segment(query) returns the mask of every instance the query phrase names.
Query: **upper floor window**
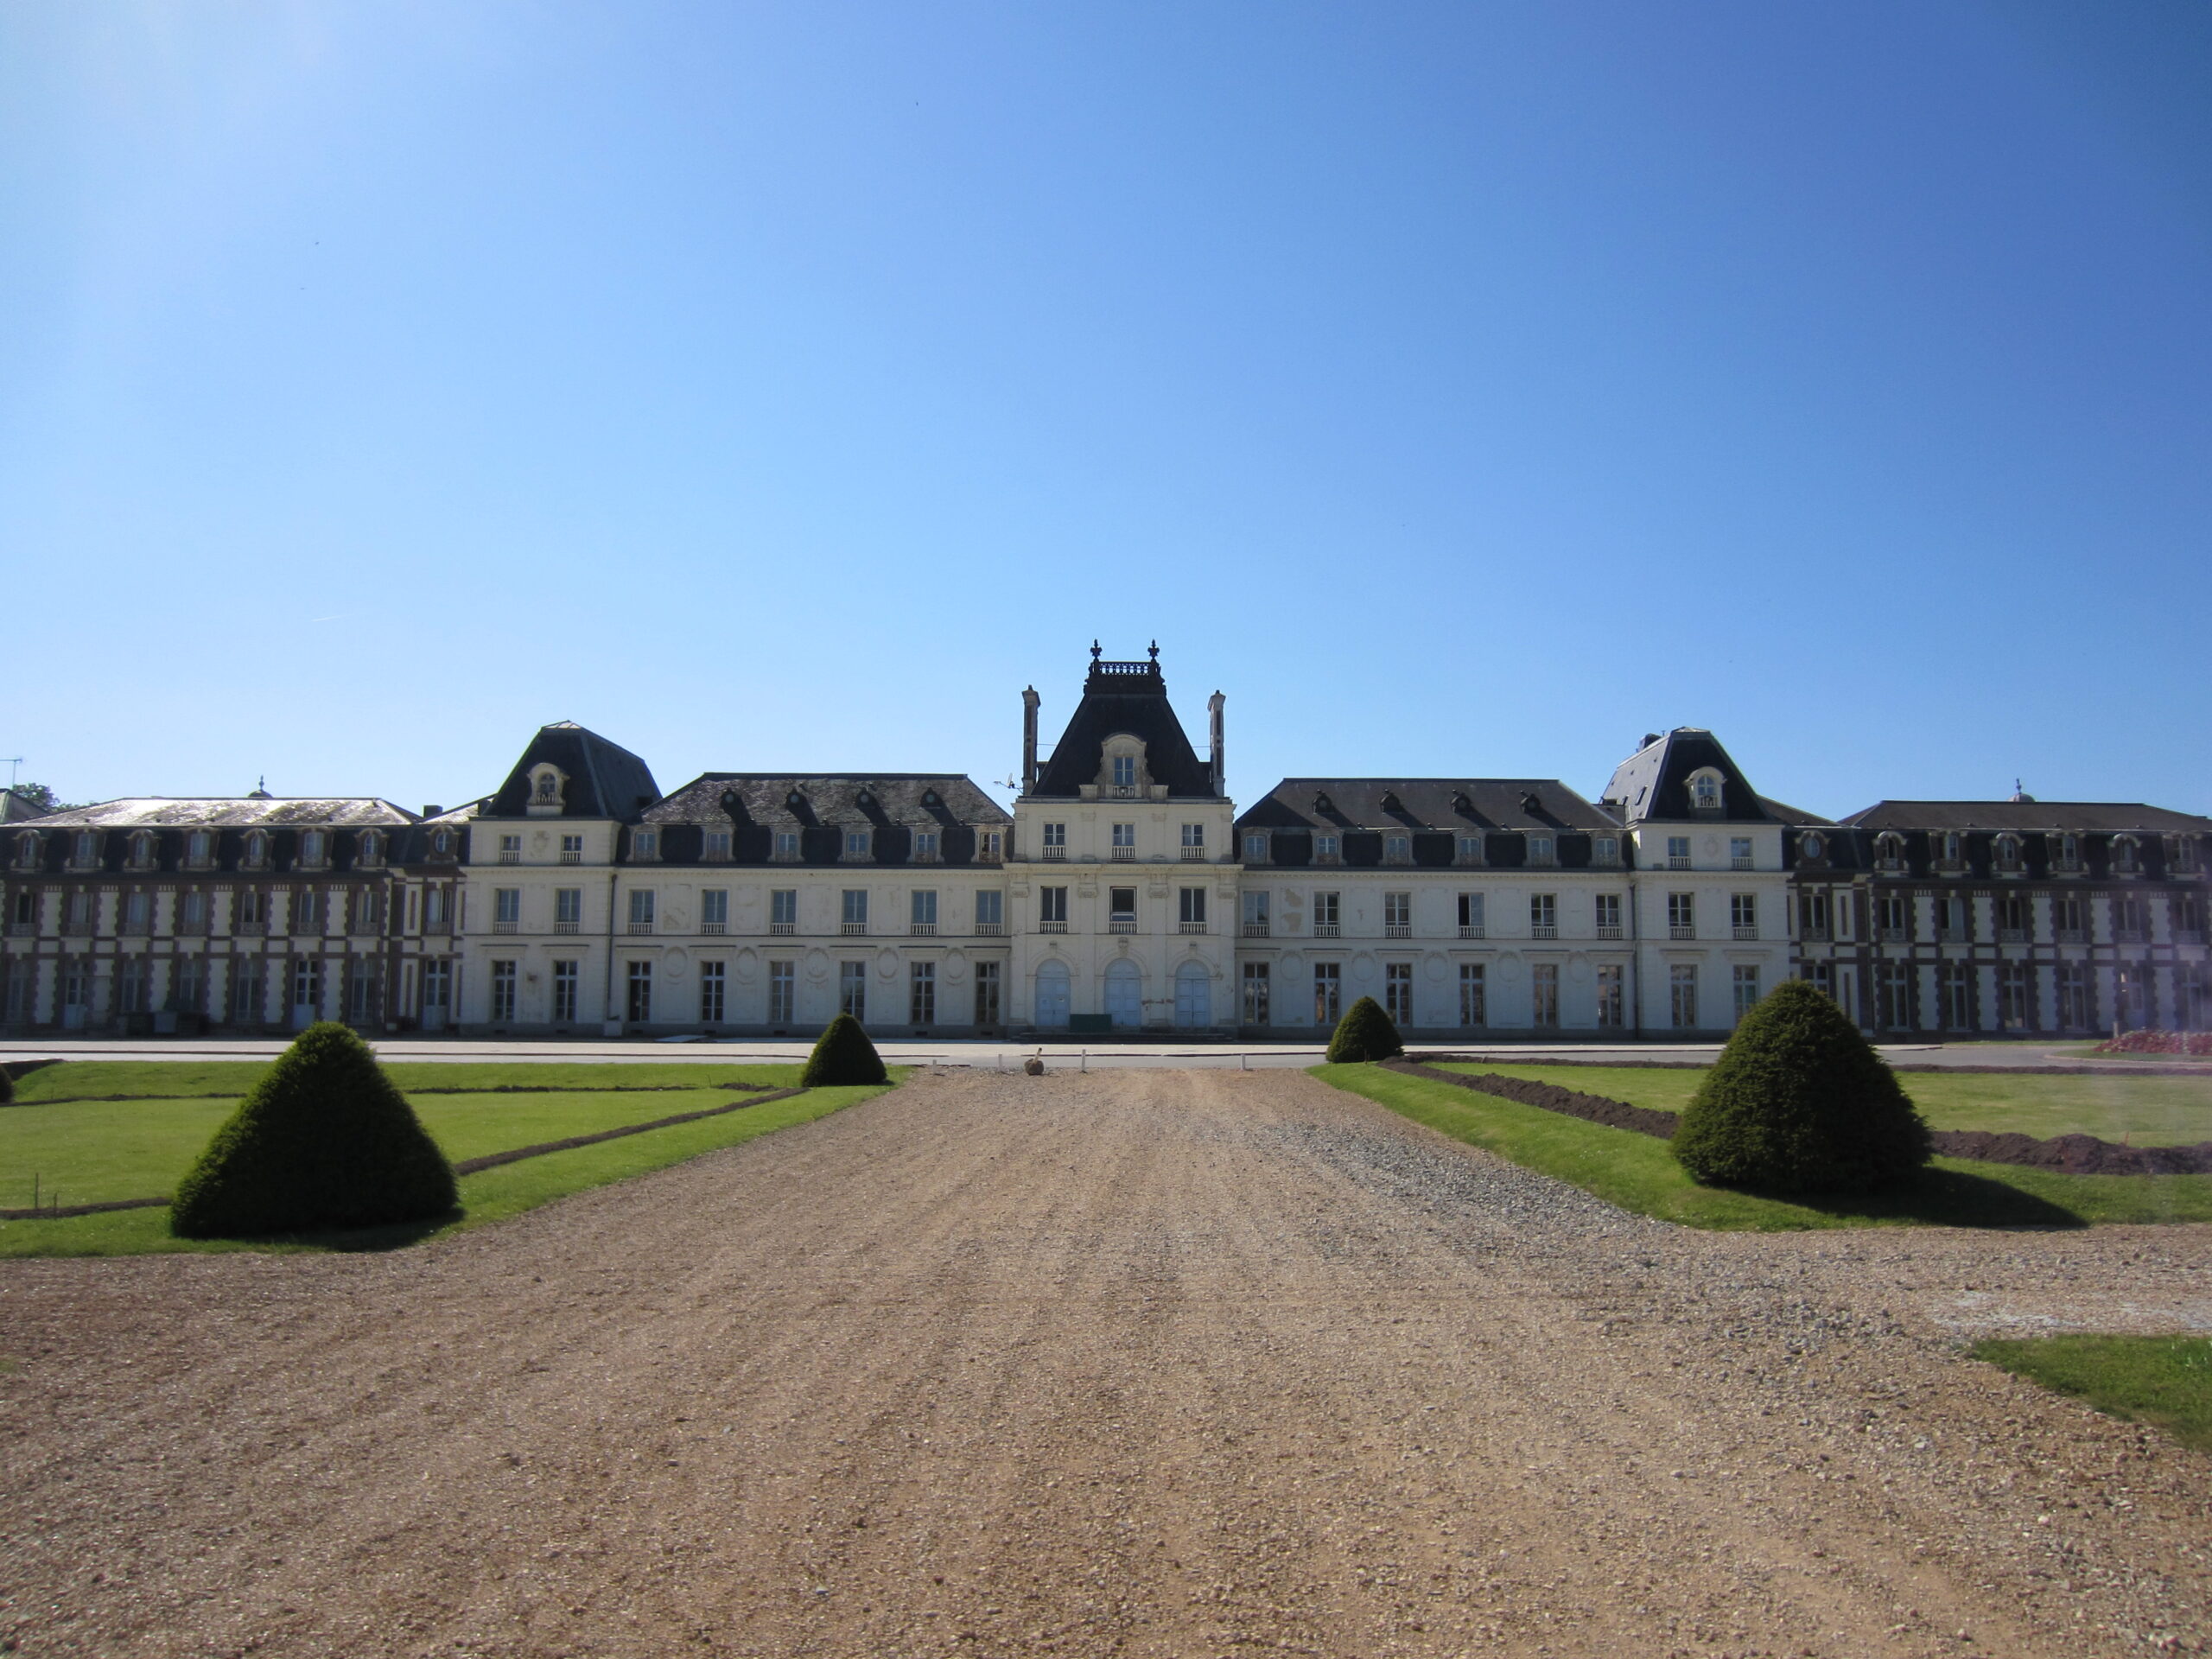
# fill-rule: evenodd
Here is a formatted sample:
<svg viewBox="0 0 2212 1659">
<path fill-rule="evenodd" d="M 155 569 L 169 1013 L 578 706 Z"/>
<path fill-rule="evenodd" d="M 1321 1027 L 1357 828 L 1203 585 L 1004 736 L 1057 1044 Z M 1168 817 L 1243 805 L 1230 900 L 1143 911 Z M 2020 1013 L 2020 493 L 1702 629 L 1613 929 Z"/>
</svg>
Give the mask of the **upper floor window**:
<svg viewBox="0 0 2212 1659">
<path fill-rule="evenodd" d="M 152 868 L 156 861 L 156 840 L 150 832 L 142 831 L 134 835 L 131 841 L 130 861 L 134 868 L 145 869 Z"/>
<path fill-rule="evenodd" d="M 2056 868 L 2071 870 L 2079 868 L 2080 861 L 2079 838 L 2075 833 L 2064 832 L 2056 836 L 2054 863 Z"/>
<path fill-rule="evenodd" d="M 1483 837 L 1479 835 L 1462 835 L 1456 837 L 1455 852 L 1456 861 L 1463 865 L 1480 864 L 1483 861 Z"/>
<path fill-rule="evenodd" d="M 1548 835 L 1531 835 L 1527 838 L 1528 861 L 1531 867 L 1548 867 L 1556 863 L 1556 849 L 1554 838 Z"/>
<path fill-rule="evenodd" d="M 801 837 L 798 831 L 777 831 L 774 836 L 773 855 L 779 861 L 795 861 L 800 856 Z"/>
<path fill-rule="evenodd" d="M 1730 843 L 1731 868 L 1738 870 L 1751 869 L 1754 863 L 1753 842 L 1750 836 L 1731 837 Z"/>
<path fill-rule="evenodd" d="M 327 861 L 327 838 L 324 832 L 318 830 L 309 830 L 302 832 L 300 842 L 300 860 L 304 866 L 320 867 Z"/>
<path fill-rule="evenodd" d="M 74 837 L 73 861 L 79 867 L 88 867 L 97 862 L 99 856 L 99 837 L 93 831 L 79 831 Z"/>
<path fill-rule="evenodd" d="M 845 857 L 855 859 L 864 859 L 869 855 L 873 833 L 866 830 L 849 830 L 844 834 L 843 843 Z"/>
<path fill-rule="evenodd" d="M 912 838 L 912 856 L 917 861 L 933 862 L 939 858 L 940 832 L 933 830 L 916 831 Z"/>
<path fill-rule="evenodd" d="M 715 861 L 727 861 L 731 857 L 732 833 L 726 830 L 708 830 L 703 836 L 702 851 L 704 858 Z"/>
<path fill-rule="evenodd" d="M 363 865 L 373 865 L 381 861 L 383 849 L 381 835 L 374 830 L 362 832 L 359 842 L 358 862 Z"/>
<path fill-rule="evenodd" d="M 1384 855 L 1386 862 L 1395 864 L 1410 863 L 1410 837 L 1404 835 L 1386 836 L 1384 842 Z"/>
<path fill-rule="evenodd" d="M 39 864 L 41 849 L 41 837 L 35 832 L 25 832 L 16 838 L 16 866 L 21 868 L 34 868 Z"/>
<path fill-rule="evenodd" d="M 1557 935 L 1557 895 L 1551 893 L 1530 894 L 1529 906 L 1531 936 L 1537 938 L 1555 938 Z"/>
<path fill-rule="evenodd" d="M 269 842 L 265 834 L 256 830 L 246 836 L 244 847 L 244 861 L 250 867 L 258 868 L 265 865 L 268 860 Z"/>
<path fill-rule="evenodd" d="M 1116 754 L 1111 758 L 1111 782 L 1117 788 L 1133 788 L 1137 782 L 1135 756 L 1125 754 Z"/>
<path fill-rule="evenodd" d="M 521 861 L 522 841 L 520 835 L 503 834 L 499 838 L 498 852 L 499 862 L 505 864 L 513 864 Z"/>
<path fill-rule="evenodd" d="M 1001 858 L 1002 847 L 1002 832 L 996 830 L 977 831 L 976 846 L 977 859 L 988 861 L 995 861 Z"/>
<path fill-rule="evenodd" d="M 1268 861 L 1270 851 L 1270 837 L 1263 833 L 1247 834 L 1244 839 L 1244 855 L 1247 863 L 1263 863 Z"/>
<path fill-rule="evenodd" d="M 1046 823 L 1042 825 L 1042 855 L 1048 860 L 1065 859 L 1066 852 L 1066 825 L 1063 823 Z"/>
<path fill-rule="evenodd" d="M 658 836 L 656 831 L 645 830 L 633 831 L 632 844 L 632 855 L 639 860 L 657 860 L 658 854 Z"/>
<path fill-rule="evenodd" d="M 2195 874 L 2199 867 L 2198 848 L 2195 838 L 2186 836 L 2171 837 L 2168 843 L 2168 861 L 2170 872 L 2173 874 Z"/>
<path fill-rule="evenodd" d="M 2018 871 L 2022 867 L 2021 843 L 2018 836 L 2005 834 L 1998 836 L 1994 843 L 1994 860 L 1996 868 L 2005 871 Z"/>
<path fill-rule="evenodd" d="M 1808 860 L 1820 860 L 1825 856 L 1825 837 L 1819 831 L 1808 830 L 1802 836 L 1800 842 L 1801 856 Z"/>
<path fill-rule="evenodd" d="M 1314 854 L 1317 863 L 1335 864 L 1340 861 L 1340 837 L 1334 833 L 1317 834 L 1314 839 Z"/>
<path fill-rule="evenodd" d="M 1694 773 L 1689 780 L 1690 804 L 1694 810 L 1700 812 L 1716 812 L 1722 807 L 1722 779 L 1717 772 L 1707 769 Z"/>
<path fill-rule="evenodd" d="M 1668 868 L 1675 869 L 1688 869 L 1691 866 L 1691 839 L 1687 836 L 1669 836 L 1667 840 Z"/>
<path fill-rule="evenodd" d="M 1963 863 L 1963 837 L 1958 831 L 1943 831 L 1938 839 L 1939 860 L 1945 866 L 1955 866 Z"/>
<path fill-rule="evenodd" d="M 1135 857 L 1136 825 L 1133 823 L 1117 823 L 1111 824 L 1111 846 L 1114 856 L 1117 859 L 1128 860 Z"/>
<path fill-rule="evenodd" d="M 582 862 L 583 851 L 583 836 L 580 834 L 564 834 L 560 837 L 560 862 L 572 864 Z"/>
<path fill-rule="evenodd" d="M 1877 837 L 1876 845 L 1877 867 L 1888 869 L 1903 869 L 1905 858 L 1904 837 L 1895 832 L 1885 832 Z"/>
<path fill-rule="evenodd" d="M 2128 836 L 2115 836 L 2112 843 L 2112 864 L 2114 870 L 2120 873 L 2135 873 L 2140 869 L 2138 842 L 2134 837 Z"/>
<path fill-rule="evenodd" d="M 1618 836 L 1600 836 L 1592 839 L 1592 862 L 1603 866 L 1616 866 L 1619 861 L 1619 842 Z"/>
<path fill-rule="evenodd" d="M 1181 847 L 1185 858 L 1194 855 L 1203 856 L 1205 847 L 1205 824 L 1201 823 L 1186 823 L 1181 825 Z"/>
</svg>

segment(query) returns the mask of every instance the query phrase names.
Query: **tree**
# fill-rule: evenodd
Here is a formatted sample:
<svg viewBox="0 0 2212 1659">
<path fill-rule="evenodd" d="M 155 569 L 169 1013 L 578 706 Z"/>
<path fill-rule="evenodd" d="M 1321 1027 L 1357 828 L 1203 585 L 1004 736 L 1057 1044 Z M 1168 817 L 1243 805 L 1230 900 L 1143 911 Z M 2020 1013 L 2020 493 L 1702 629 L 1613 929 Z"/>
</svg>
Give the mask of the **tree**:
<svg viewBox="0 0 2212 1659">
<path fill-rule="evenodd" d="M 1896 1077 L 1832 999 L 1807 982 L 1792 979 L 1782 982 L 1745 1014 L 1680 1120 L 1671 1147 L 1677 1160 L 1700 1184 L 1745 1186 L 1785 1192 L 1860 1191 L 1894 1182 L 1924 1164 L 1930 1152 L 1928 1128 Z"/>
<path fill-rule="evenodd" d="M 455 1210 L 458 1190 L 451 1165 L 361 1039 L 341 1023 L 325 1022 L 309 1026 L 247 1095 L 181 1185 L 170 1211 L 172 1232 L 184 1237 L 241 1236 L 372 1226 L 435 1218 Z"/>
<path fill-rule="evenodd" d="M 813 1050 L 800 1079 L 801 1087 L 879 1084 L 887 1081 L 887 1074 L 878 1052 L 859 1021 L 849 1014 L 839 1014 L 825 1029 Z"/>
<path fill-rule="evenodd" d="M 24 782 L 13 785 L 11 792 L 26 806 L 40 816 L 79 810 L 78 804 L 60 801 L 49 786 L 38 783 Z"/>
<path fill-rule="evenodd" d="M 1404 1047 L 1390 1016 L 1370 997 L 1360 996 L 1344 1014 L 1332 1035 L 1325 1057 L 1330 1063 L 1352 1063 L 1402 1057 Z"/>
</svg>

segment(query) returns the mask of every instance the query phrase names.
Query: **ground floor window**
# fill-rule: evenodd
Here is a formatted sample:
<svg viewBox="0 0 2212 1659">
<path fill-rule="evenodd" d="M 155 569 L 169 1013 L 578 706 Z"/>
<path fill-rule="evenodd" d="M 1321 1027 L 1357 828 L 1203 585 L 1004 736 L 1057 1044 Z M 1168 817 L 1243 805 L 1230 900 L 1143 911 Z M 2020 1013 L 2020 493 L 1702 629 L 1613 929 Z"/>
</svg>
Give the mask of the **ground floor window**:
<svg viewBox="0 0 2212 1659">
<path fill-rule="evenodd" d="M 1739 1023 L 1757 1003 L 1761 995 L 1759 967 L 1755 964 L 1736 964 L 1732 971 L 1733 1019 Z M 1822 976 L 1813 982 L 1826 993 L 1833 995 L 1832 985 L 1824 982 L 1829 964 L 1816 964 L 1822 971 Z"/>
<path fill-rule="evenodd" d="M 2140 963 L 2121 965 L 2116 971 L 2116 998 L 2115 1016 L 2126 1030 L 2145 1029 L 2153 1023 L 2148 968 Z"/>
<path fill-rule="evenodd" d="M 721 1023 L 725 1017 L 727 964 L 720 961 L 711 961 L 700 963 L 700 1020 L 702 1024 L 712 1025 Z"/>
<path fill-rule="evenodd" d="M 490 1019 L 496 1023 L 512 1023 L 516 1018 L 518 963 L 512 960 L 495 960 L 491 963 L 491 999 Z"/>
<path fill-rule="evenodd" d="M 16 1024 L 32 1017 L 35 969 L 29 961 L 10 960 L 5 965 L 4 1019 Z"/>
<path fill-rule="evenodd" d="M 2030 965 L 2018 961 L 2001 963 L 1999 969 L 1999 996 L 2000 1020 L 2005 1029 L 2018 1031 L 2028 1029 L 2031 1026 Z"/>
<path fill-rule="evenodd" d="M 1672 1027 L 1678 1028 L 1695 1028 L 1698 1025 L 1698 1000 L 1697 968 L 1693 964 L 1673 964 L 1669 970 L 1670 1010 Z"/>
<path fill-rule="evenodd" d="M 1480 963 L 1462 963 L 1459 967 L 1459 1023 L 1462 1027 L 1479 1027 L 1487 1025 L 1485 965 Z"/>
<path fill-rule="evenodd" d="M 1802 976 L 1816 988 L 1833 1000 L 1834 996 L 1834 967 L 1831 963 L 1823 961 L 1802 963 Z"/>
<path fill-rule="evenodd" d="M 848 961 L 840 963 L 840 1011 L 863 1023 L 867 1020 L 867 965 L 865 962 Z"/>
<path fill-rule="evenodd" d="M 1596 969 L 1597 1023 L 1601 1028 L 1620 1028 L 1624 1023 L 1624 969 L 1620 964 L 1604 964 Z"/>
<path fill-rule="evenodd" d="M 772 1025 L 787 1025 L 794 1021 L 795 988 L 795 963 L 786 960 L 770 962 L 768 969 L 768 995 L 767 1020 Z"/>
<path fill-rule="evenodd" d="M 1395 1023 L 1403 1026 L 1412 1023 L 1413 965 L 1409 963 L 1391 963 L 1385 965 L 1385 1011 Z"/>
<path fill-rule="evenodd" d="M 207 991 L 206 961 L 197 955 L 177 957 L 172 964 L 170 986 L 168 1004 L 173 1010 L 196 1014 L 204 1012 Z"/>
<path fill-rule="evenodd" d="M 1971 964 L 1964 961 L 1944 961 L 1938 965 L 1939 1007 L 1942 1025 L 1945 1029 L 1961 1030 L 1972 1028 Z"/>
<path fill-rule="evenodd" d="M 1907 1029 L 1912 1026 L 1911 967 L 1909 963 L 1900 960 L 1885 960 L 1878 964 L 1877 980 L 1878 1022 L 1885 1029 Z"/>
<path fill-rule="evenodd" d="M 246 1022 L 258 1021 L 264 1017 L 264 984 L 262 959 L 257 957 L 243 957 L 233 961 L 228 1017 L 233 1021 Z"/>
<path fill-rule="evenodd" d="M 630 962 L 626 966 L 626 1017 L 632 1023 L 648 1023 L 652 1018 L 652 998 L 653 982 L 652 963 L 647 959 Z"/>
<path fill-rule="evenodd" d="M 2056 969 L 2056 987 L 2059 1023 L 2062 1028 L 2081 1030 L 2092 1027 L 2093 1016 L 2087 963 L 2064 963 Z"/>
<path fill-rule="evenodd" d="M 1560 1025 L 1559 969 L 1556 963 L 1535 964 L 1531 970 L 1532 1025 L 1540 1028 L 1555 1028 Z"/>
<path fill-rule="evenodd" d="M 1314 1020 L 1318 1026 L 1332 1027 L 1341 1020 L 1341 964 L 1335 963 L 1317 963 L 1313 967 Z"/>
<path fill-rule="evenodd" d="M 348 1018 L 355 1025 L 366 1025 L 375 1019 L 379 972 L 378 964 L 371 958 L 358 958 L 350 963 L 346 988 Z"/>
<path fill-rule="evenodd" d="M 916 1026 L 931 1026 L 936 1022 L 936 980 L 935 963 L 927 962 L 917 962 L 910 964 L 910 1023 Z"/>
<path fill-rule="evenodd" d="M 1270 965 L 1266 963 L 1247 963 L 1243 969 L 1243 1022 L 1248 1026 L 1268 1026 L 1271 1020 L 1270 1001 Z"/>
<path fill-rule="evenodd" d="M 127 1014 L 143 1014 L 150 1010 L 150 963 L 146 958 L 124 958 L 120 964 L 118 976 L 118 1011 Z"/>
<path fill-rule="evenodd" d="M 2204 967 L 2199 963 L 2188 963 L 2177 965 L 2174 974 L 2176 1021 L 2177 1029 L 2196 1030 L 2202 1029 L 2206 1022 L 2207 1003 Z"/>
<path fill-rule="evenodd" d="M 996 1026 L 1001 1022 L 1001 965 L 996 962 L 983 962 L 976 965 L 975 1023 L 980 1026 Z"/>
<path fill-rule="evenodd" d="M 556 960 L 552 965 L 552 1017 L 556 1023 L 574 1022 L 577 1018 L 578 980 L 578 963 L 574 960 Z"/>
<path fill-rule="evenodd" d="M 294 961 L 291 975 L 291 1001 L 297 1018 L 313 1018 L 320 1012 L 323 992 L 323 965 L 321 958 L 305 957 Z"/>
</svg>

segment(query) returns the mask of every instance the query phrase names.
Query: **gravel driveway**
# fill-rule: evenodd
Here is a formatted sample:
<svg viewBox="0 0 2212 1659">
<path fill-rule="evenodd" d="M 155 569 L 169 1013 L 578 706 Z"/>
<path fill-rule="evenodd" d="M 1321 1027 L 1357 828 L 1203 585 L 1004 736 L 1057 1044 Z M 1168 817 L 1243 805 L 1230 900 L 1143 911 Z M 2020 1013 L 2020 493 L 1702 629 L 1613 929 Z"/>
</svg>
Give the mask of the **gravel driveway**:
<svg viewBox="0 0 2212 1659">
<path fill-rule="evenodd" d="M 2202 1646 L 2212 1544 L 2212 1461 L 1961 1358 L 1957 1338 L 1986 1329 L 2212 1327 L 2212 1229 L 1999 1236 L 1928 1230 L 1762 1236 L 1699 1235 L 1637 1219 L 1296 1075 L 1205 1071 L 1013 1077 L 943 1073 L 831 1117 L 423 1249 L 378 1257 L 202 1256 L 1 1264 L 0 1641 L 27 1655 L 2075 1655 Z"/>
</svg>

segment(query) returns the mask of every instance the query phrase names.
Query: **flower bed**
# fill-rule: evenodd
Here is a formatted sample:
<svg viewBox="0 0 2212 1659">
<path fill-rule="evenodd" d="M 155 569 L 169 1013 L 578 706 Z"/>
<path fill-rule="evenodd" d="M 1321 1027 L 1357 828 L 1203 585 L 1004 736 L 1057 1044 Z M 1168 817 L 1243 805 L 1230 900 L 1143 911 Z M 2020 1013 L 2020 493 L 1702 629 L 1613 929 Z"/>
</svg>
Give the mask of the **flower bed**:
<svg viewBox="0 0 2212 1659">
<path fill-rule="evenodd" d="M 2212 1057 L 2212 1032 L 2174 1032 L 2145 1029 L 2124 1033 L 2116 1038 L 2098 1045 L 2093 1052 L 2099 1053 L 2168 1055 Z"/>
</svg>

